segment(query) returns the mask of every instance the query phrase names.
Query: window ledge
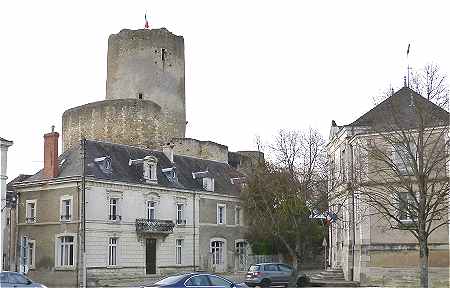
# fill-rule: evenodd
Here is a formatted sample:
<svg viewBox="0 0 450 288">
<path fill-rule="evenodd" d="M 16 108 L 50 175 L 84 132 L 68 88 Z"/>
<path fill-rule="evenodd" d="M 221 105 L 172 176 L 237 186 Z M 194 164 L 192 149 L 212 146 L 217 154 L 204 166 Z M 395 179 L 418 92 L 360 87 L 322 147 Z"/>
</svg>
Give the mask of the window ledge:
<svg viewBox="0 0 450 288">
<path fill-rule="evenodd" d="M 123 267 L 124 266 L 114 265 L 108 265 L 107 264 L 106 269 L 122 269 Z"/>
<path fill-rule="evenodd" d="M 73 266 L 59 266 L 55 267 L 55 270 L 58 271 L 71 271 L 76 270 L 76 266 L 75 265 Z"/>
</svg>

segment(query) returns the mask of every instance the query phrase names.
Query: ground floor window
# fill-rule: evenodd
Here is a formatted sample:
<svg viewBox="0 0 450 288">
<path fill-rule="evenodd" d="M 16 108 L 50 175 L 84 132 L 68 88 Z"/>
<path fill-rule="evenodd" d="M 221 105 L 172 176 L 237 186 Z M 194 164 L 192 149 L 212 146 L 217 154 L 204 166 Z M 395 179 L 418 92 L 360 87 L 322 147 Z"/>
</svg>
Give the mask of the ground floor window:
<svg viewBox="0 0 450 288">
<path fill-rule="evenodd" d="M 109 237 L 108 254 L 108 266 L 116 266 L 117 264 L 117 248 L 118 238 L 112 237 L 110 239 Z"/>
<path fill-rule="evenodd" d="M 61 236 L 57 238 L 57 266 L 62 266 L 60 267 L 69 266 L 74 266 L 75 261 L 74 244 L 74 236 Z"/>
<path fill-rule="evenodd" d="M 211 244 L 212 262 L 213 265 L 219 265 L 224 263 L 223 251 L 224 243 L 223 241 L 212 241 Z"/>
<path fill-rule="evenodd" d="M 181 264 L 182 254 L 183 239 L 176 239 L 176 264 Z"/>
<path fill-rule="evenodd" d="M 28 240 L 28 251 L 27 255 L 28 263 L 29 268 L 31 269 L 35 268 L 35 249 L 36 245 L 35 244 L 35 240 Z"/>
</svg>

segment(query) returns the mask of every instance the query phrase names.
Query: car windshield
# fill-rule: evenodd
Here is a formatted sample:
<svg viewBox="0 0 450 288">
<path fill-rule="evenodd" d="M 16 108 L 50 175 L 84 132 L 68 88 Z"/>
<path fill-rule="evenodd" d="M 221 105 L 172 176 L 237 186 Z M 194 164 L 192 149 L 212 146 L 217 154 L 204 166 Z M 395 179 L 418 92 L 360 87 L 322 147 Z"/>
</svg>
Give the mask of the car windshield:
<svg viewBox="0 0 450 288">
<path fill-rule="evenodd" d="M 187 275 L 177 275 L 175 276 L 171 276 L 163 279 L 155 283 L 154 285 L 162 286 L 167 285 L 171 285 L 176 283 L 186 276 Z"/>
<path fill-rule="evenodd" d="M 260 266 L 256 265 L 253 265 L 249 267 L 249 272 L 253 272 L 258 271 L 260 270 Z"/>
</svg>

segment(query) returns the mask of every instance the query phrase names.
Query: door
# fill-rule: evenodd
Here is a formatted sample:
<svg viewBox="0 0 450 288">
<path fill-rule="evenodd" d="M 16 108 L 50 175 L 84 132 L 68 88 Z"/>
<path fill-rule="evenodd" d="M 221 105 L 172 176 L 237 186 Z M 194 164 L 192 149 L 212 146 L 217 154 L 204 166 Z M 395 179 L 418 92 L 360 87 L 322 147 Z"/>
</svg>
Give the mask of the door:
<svg viewBox="0 0 450 288">
<path fill-rule="evenodd" d="M 225 263 L 224 242 L 222 241 L 212 241 L 211 244 L 212 264 L 213 268 L 215 272 L 221 272 L 225 271 Z"/>
<path fill-rule="evenodd" d="M 284 282 L 288 283 L 293 272 L 293 270 L 292 268 L 288 266 L 283 264 L 279 264 L 278 266 L 280 273 L 280 282 Z"/>
<path fill-rule="evenodd" d="M 156 274 L 156 239 L 151 239 L 147 238 L 146 241 L 146 274 Z"/>
<path fill-rule="evenodd" d="M 247 271 L 247 243 L 243 241 L 236 243 L 236 248 L 237 260 L 236 267 L 238 271 Z"/>
</svg>

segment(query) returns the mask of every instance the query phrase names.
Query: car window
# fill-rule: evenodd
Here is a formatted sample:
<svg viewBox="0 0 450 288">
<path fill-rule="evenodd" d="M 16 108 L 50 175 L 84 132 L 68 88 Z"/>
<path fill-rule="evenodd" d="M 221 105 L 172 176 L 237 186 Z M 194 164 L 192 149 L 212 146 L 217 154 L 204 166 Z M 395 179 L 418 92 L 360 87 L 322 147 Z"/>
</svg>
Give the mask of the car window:
<svg viewBox="0 0 450 288">
<path fill-rule="evenodd" d="M 289 266 L 281 264 L 279 264 L 278 267 L 280 271 L 287 272 L 292 272 L 292 268 L 289 267 Z"/>
<path fill-rule="evenodd" d="M 0 273 L 0 283 L 9 283 L 8 273 Z"/>
<path fill-rule="evenodd" d="M 171 276 L 163 279 L 155 283 L 154 285 L 171 285 L 176 283 L 186 276 L 187 275 L 177 275 L 175 276 Z"/>
<path fill-rule="evenodd" d="M 210 275 L 209 274 L 209 279 L 211 283 L 212 286 L 219 287 L 225 287 L 230 288 L 234 285 L 231 282 L 222 278 Z"/>
<path fill-rule="evenodd" d="M 260 270 L 260 266 L 256 265 L 251 265 L 253 266 L 250 266 L 248 271 L 251 272 L 259 271 Z"/>
<path fill-rule="evenodd" d="M 28 284 L 29 280 L 25 277 L 19 274 L 13 273 L 12 272 L 9 276 L 9 283 L 16 284 Z"/>
<path fill-rule="evenodd" d="M 197 275 L 199 276 L 194 276 L 189 279 L 186 283 L 186 286 L 210 286 L 210 283 L 207 275 Z"/>
<path fill-rule="evenodd" d="M 268 264 L 267 266 L 266 264 L 264 270 L 267 271 L 278 271 L 277 265 L 273 264 Z"/>
</svg>

